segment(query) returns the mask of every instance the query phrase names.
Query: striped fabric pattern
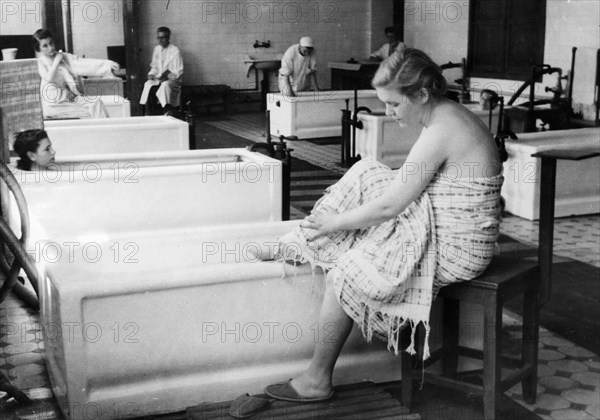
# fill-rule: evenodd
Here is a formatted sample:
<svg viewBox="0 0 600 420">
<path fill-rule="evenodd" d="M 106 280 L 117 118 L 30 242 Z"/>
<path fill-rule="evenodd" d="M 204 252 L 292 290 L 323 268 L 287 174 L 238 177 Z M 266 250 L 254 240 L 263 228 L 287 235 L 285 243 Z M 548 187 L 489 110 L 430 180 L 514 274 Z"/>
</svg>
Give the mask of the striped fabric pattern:
<svg viewBox="0 0 600 420">
<path fill-rule="evenodd" d="M 21 59 L 23 60 L 0 61 L 0 94 L 1 98 L 0 105 L 2 134 L 5 145 L 8 140 L 12 143 L 14 133 L 24 130 L 43 128 L 42 107 L 40 97 L 40 79 L 36 59 Z"/>
<path fill-rule="evenodd" d="M 463 180 L 452 180 L 438 175 L 415 202 L 395 218 L 378 225 L 354 231 L 342 231 L 323 237 L 312 237 L 312 231 L 299 227 L 280 239 L 280 255 L 283 259 L 309 263 L 329 271 L 339 301 L 344 309 L 359 325 L 368 341 L 374 336 L 388 341 L 388 347 L 398 353 L 400 329 L 409 324 L 414 329 L 421 322 L 429 332 L 429 314 L 432 302 L 439 288 L 450 283 L 472 279 L 483 272 L 491 260 L 499 232 L 500 216 L 500 193 L 503 177 L 499 175 L 491 178 Z M 357 207 L 381 195 L 395 178 L 395 173 L 385 165 L 372 160 L 362 160 L 353 166 L 338 183 L 328 188 L 325 194 L 314 206 L 313 214 L 329 209 L 341 212 Z M 414 352 L 414 341 L 408 350 Z"/>
</svg>

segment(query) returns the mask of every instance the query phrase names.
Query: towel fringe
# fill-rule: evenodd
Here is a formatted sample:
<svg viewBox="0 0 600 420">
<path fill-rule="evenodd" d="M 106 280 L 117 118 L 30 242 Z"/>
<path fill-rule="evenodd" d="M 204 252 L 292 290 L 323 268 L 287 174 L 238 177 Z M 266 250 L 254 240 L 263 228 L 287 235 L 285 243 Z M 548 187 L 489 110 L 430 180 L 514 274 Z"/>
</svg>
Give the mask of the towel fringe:
<svg viewBox="0 0 600 420">
<path fill-rule="evenodd" d="M 416 355 L 415 344 L 415 337 L 417 324 L 414 321 L 410 320 L 411 335 L 411 339 L 410 344 L 406 349 L 405 351 L 411 355 Z"/>
</svg>

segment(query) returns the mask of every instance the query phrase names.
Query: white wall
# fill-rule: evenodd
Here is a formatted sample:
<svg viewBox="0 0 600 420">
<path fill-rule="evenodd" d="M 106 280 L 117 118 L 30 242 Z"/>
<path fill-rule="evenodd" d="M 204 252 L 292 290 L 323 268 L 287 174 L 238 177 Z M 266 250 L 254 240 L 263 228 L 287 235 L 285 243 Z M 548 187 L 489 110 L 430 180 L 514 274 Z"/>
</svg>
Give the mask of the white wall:
<svg viewBox="0 0 600 420">
<path fill-rule="evenodd" d="M 565 75 L 571 68 L 571 48 L 577 47 L 574 84 L 573 89 L 573 107 L 575 111 L 583 111 L 585 119 L 593 119 L 593 99 L 596 49 L 600 48 L 600 2 L 596 0 L 547 0 L 546 11 L 546 27 L 544 53 L 544 63 L 561 68 Z M 441 64 L 449 61 L 456 62 L 468 55 L 468 31 L 469 1 L 431 0 L 412 1 L 407 0 L 405 4 L 405 41 L 407 45 L 424 50 L 437 62 Z M 471 87 L 478 89 L 489 87 L 499 89 L 509 97 L 520 87 L 523 82 L 491 79 L 471 78 Z M 536 88 L 540 96 L 548 96 L 544 91 L 545 86 L 553 87 L 557 81 L 556 75 L 547 75 Z M 453 80 L 457 73 L 444 72 L 448 79 Z M 563 88 L 567 87 L 563 80 Z"/>
<path fill-rule="evenodd" d="M 182 50 L 185 67 L 184 84 L 226 84 L 235 89 L 255 88 L 254 73 L 247 77 L 248 66 L 243 61 L 245 55 L 282 53 L 304 35 L 312 36 L 316 44 L 319 83 L 321 87 L 330 87 L 330 70 L 326 64 L 331 61 L 344 61 L 352 57 L 359 59 L 367 57 L 373 45 L 372 32 L 377 33 L 379 41 L 383 42 L 383 28 L 392 24 L 392 0 L 300 1 L 259 2 L 246 0 L 224 1 L 171 0 L 167 10 L 167 1 L 149 0 L 141 3 L 140 21 L 144 22 L 141 34 L 141 43 L 143 51 L 142 62 L 149 64 L 158 26 L 165 25 L 172 29 L 171 41 Z M 253 49 L 256 40 L 271 41 L 271 48 Z"/>
<path fill-rule="evenodd" d="M 385 41 L 383 28 L 392 24 L 393 0 L 295 1 L 262 2 L 245 0 L 204 1 L 200 0 L 144 0 L 140 5 L 142 62 L 149 64 L 157 26 L 168 25 L 173 31 L 172 40 L 183 52 L 186 69 L 185 84 L 227 84 L 235 89 L 254 88 L 254 74 L 246 77 L 248 66 L 243 63 L 244 55 L 282 53 L 303 35 L 310 35 L 315 39 L 321 87 L 330 87 L 330 71 L 326 64 L 331 61 L 344 61 L 350 58 L 363 58 Z M 547 0 L 544 62 L 563 69 L 565 74 L 570 68 L 572 46 L 578 47 L 574 88 L 574 108 L 590 119 L 593 113 L 593 85 L 596 49 L 600 48 L 600 2 L 596 0 Z M 405 0 L 405 41 L 407 45 L 427 51 L 437 63 L 456 62 L 467 56 L 469 0 Z M 106 46 L 123 44 L 122 0 L 72 0 L 72 24 L 75 53 L 89 57 L 106 58 Z M 0 1 L 2 12 L 0 34 L 30 34 L 42 25 L 41 0 Z M 472 78 L 472 86 L 479 89 L 489 86 L 498 86 L 509 95 L 519 87 L 522 82 Z M 550 75 L 537 88 L 542 96 L 544 86 L 554 86 L 557 77 Z M 254 40 L 271 41 L 272 47 L 268 49 L 253 49 Z M 457 68 L 444 72 L 451 82 L 460 76 Z"/>
<path fill-rule="evenodd" d="M 92 58 L 107 58 L 106 46 L 124 44 L 122 5 L 122 0 L 71 0 L 71 23 L 73 42 L 73 53 Z M 44 17 L 43 0 L 0 0 L 0 35 L 28 35 L 43 27 Z M 67 7 L 67 2 L 63 0 L 63 7 Z M 66 13 L 62 15 L 66 18 Z"/>
<path fill-rule="evenodd" d="M 0 0 L 0 35 L 23 35 L 32 34 L 43 25 L 43 0 Z"/>
<path fill-rule="evenodd" d="M 106 46 L 113 46 L 124 45 L 123 10 L 122 0 L 71 0 L 71 24 L 73 44 L 73 53 L 82 56 L 89 58 L 107 58 Z"/>
</svg>

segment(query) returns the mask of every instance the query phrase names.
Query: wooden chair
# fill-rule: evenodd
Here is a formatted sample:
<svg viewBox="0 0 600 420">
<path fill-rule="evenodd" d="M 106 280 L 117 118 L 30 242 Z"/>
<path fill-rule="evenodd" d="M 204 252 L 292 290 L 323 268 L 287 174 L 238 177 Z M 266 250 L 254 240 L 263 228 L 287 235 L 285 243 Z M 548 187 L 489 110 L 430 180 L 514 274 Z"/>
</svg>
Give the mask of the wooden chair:
<svg viewBox="0 0 600 420">
<path fill-rule="evenodd" d="M 424 376 L 425 382 L 460 391 L 482 396 L 485 420 L 500 419 L 500 404 L 503 392 L 521 381 L 525 401 L 534 404 L 536 397 L 539 326 L 539 309 L 550 298 L 556 169 L 556 159 L 577 160 L 600 156 L 600 149 L 579 150 L 549 150 L 531 155 L 541 159 L 539 242 L 537 261 L 528 260 L 518 255 L 506 255 L 495 259 L 483 275 L 471 281 L 458 283 L 442 288 L 439 295 L 443 300 L 443 324 L 442 347 L 434 351 L 426 362 L 425 367 L 441 360 L 441 375 L 435 375 L 425 371 Z M 523 296 L 523 323 L 521 357 L 512 373 L 503 378 L 501 372 L 503 362 L 501 333 L 502 329 L 502 315 L 504 303 L 518 296 Z M 484 342 L 482 351 L 459 345 L 459 308 L 463 301 L 482 305 L 484 314 L 483 326 Z M 459 354 L 483 360 L 482 385 L 465 381 L 457 370 Z M 409 406 L 412 398 L 414 357 L 402 354 L 402 398 L 405 405 Z M 403 342 L 410 340 L 410 331 L 404 331 Z M 420 371 L 415 377 L 421 378 Z"/>
</svg>

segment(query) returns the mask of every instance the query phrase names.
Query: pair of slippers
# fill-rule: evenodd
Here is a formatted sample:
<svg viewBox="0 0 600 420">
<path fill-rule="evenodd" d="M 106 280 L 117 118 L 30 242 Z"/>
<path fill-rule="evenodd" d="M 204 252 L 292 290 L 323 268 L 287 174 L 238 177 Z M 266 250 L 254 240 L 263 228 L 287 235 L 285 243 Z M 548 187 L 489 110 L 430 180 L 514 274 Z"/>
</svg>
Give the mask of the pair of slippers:
<svg viewBox="0 0 600 420">
<path fill-rule="evenodd" d="M 266 397 L 262 394 L 252 396 L 245 394 L 235 399 L 230 406 L 229 415 L 235 418 L 249 418 L 260 412 L 265 410 L 270 406 L 273 401 L 277 400 L 300 403 L 312 403 L 326 401 L 332 398 L 334 393 L 332 390 L 327 396 L 317 397 L 305 397 L 299 394 L 291 385 L 291 379 L 287 382 L 270 385 L 265 388 Z"/>
</svg>

